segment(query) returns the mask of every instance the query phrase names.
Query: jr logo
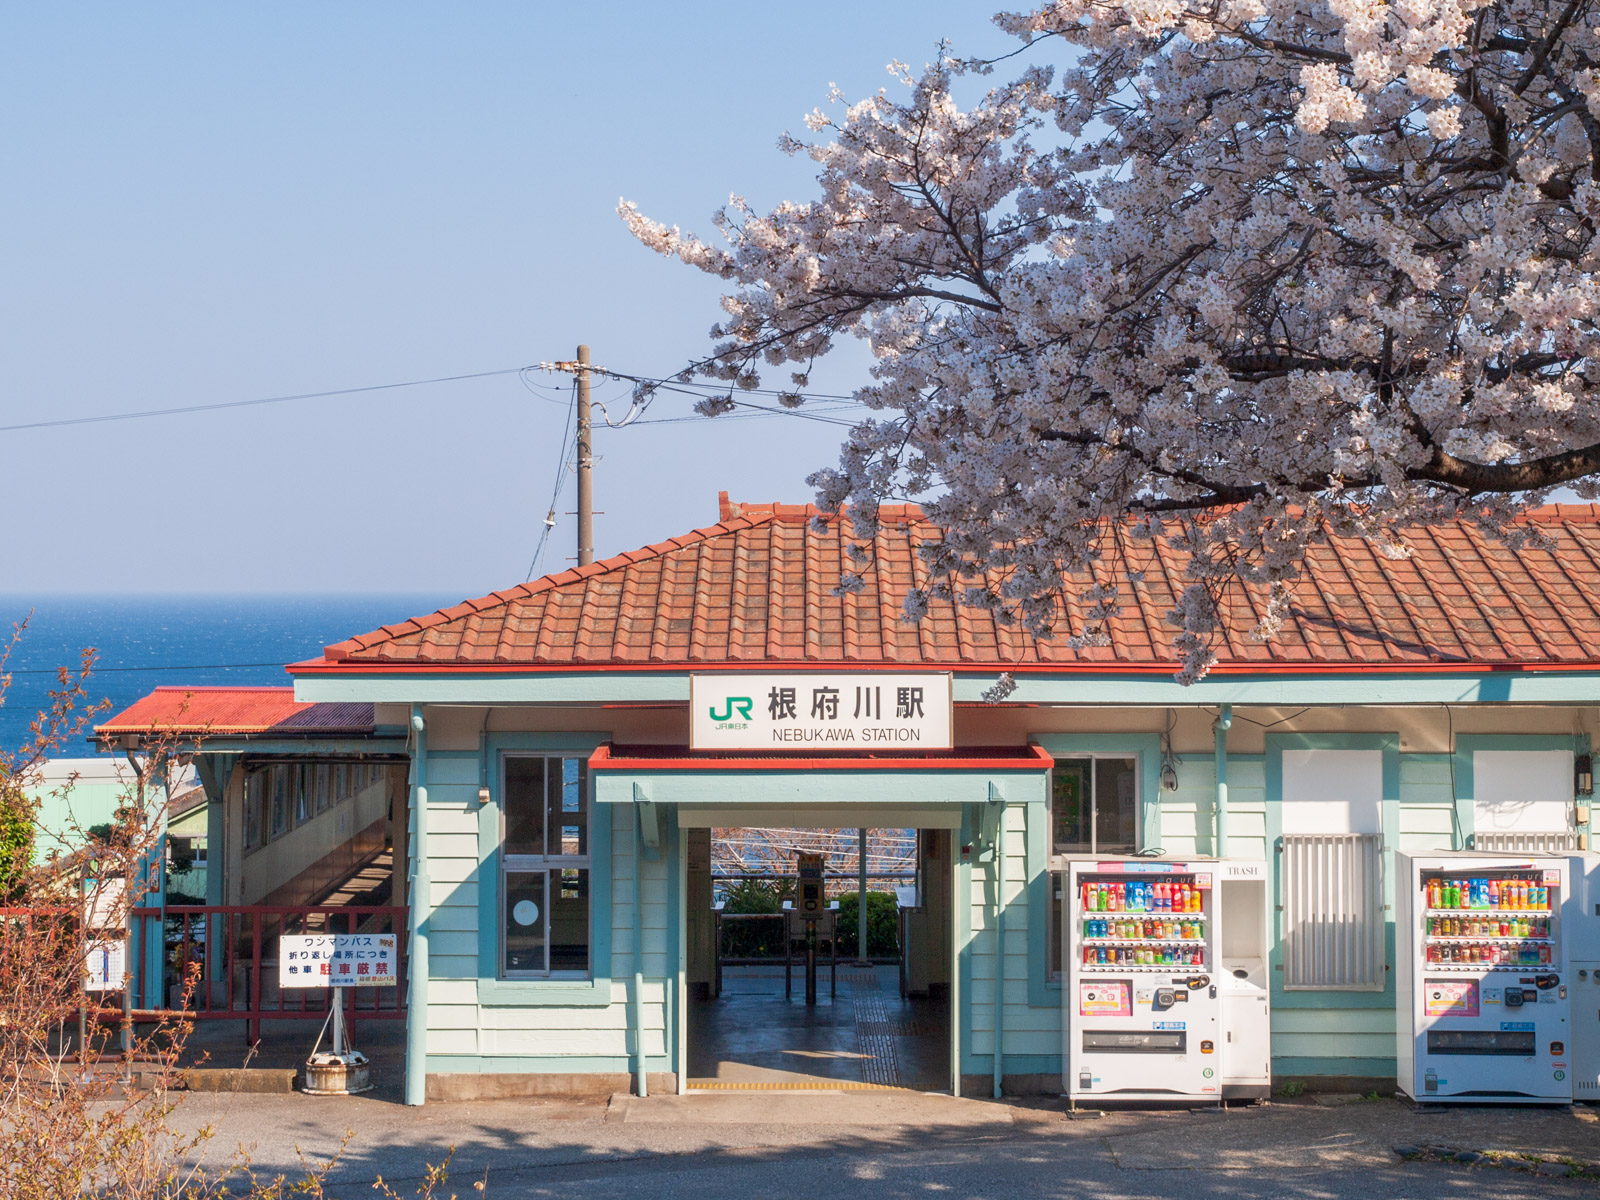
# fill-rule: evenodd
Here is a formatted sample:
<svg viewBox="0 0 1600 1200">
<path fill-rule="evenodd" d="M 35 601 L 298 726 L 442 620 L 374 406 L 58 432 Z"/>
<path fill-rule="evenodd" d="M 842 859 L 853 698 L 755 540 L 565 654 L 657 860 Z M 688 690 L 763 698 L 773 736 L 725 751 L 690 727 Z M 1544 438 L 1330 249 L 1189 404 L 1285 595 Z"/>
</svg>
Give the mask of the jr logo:
<svg viewBox="0 0 1600 1200">
<path fill-rule="evenodd" d="M 721 714 L 716 713 L 714 705 L 708 708 L 709 717 L 715 721 L 726 721 L 731 720 L 736 710 L 745 721 L 752 719 L 753 699 L 748 697 L 730 697 L 725 698 L 725 711 Z"/>
</svg>

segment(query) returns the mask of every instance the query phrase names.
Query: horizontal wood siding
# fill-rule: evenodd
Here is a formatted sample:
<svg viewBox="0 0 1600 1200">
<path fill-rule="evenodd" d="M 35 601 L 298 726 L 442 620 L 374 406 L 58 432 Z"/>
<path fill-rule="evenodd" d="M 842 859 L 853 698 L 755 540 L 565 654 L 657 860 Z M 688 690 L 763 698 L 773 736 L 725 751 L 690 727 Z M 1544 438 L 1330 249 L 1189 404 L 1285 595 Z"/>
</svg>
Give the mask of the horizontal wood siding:
<svg viewBox="0 0 1600 1200">
<path fill-rule="evenodd" d="M 429 758 L 429 864 L 431 873 L 430 974 L 427 1045 L 430 1058 L 450 1059 L 439 1066 L 449 1070 L 553 1072 L 627 1069 L 632 1046 L 629 998 L 634 967 L 634 809 L 627 805 L 597 805 L 596 819 L 611 821 L 611 855 L 592 866 L 591 887 L 609 889 L 612 905 L 608 960 L 593 963 L 597 974 L 611 979 L 609 1003 L 587 1005 L 479 1003 L 478 980 L 494 976 L 488 964 L 480 964 L 480 887 L 499 888 L 497 879 L 485 877 L 487 847 L 480 847 L 478 791 L 480 771 L 476 755 L 443 755 Z M 669 970 L 669 867 L 677 861 L 672 847 L 665 844 L 658 861 L 643 863 L 644 1047 L 654 1069 L 661 1069 L 668 1055 Z"/>
<path fill-rule="evenodd" d="M 1005 925 L 1002 999 L 1004 1022 L 1003 1052 L 1006 1058 L 1061 1054 L 1060 1008 L 1030 1006 L 1029 987 L 1030 955 L 1030 922 L 1036 918 L 1048 922 L 1048 913 L 1033 914 L 1029 902 L 1026 823 L 1027 807 L 1015 804 L 1006 806 L 1004 823 L 1005 885 Z M 970 906 L 970 980 L 965 1002 L 970 1014 L 967 1053 L 989 1057 L 994 1053 L 996 928 L 993 907 L 994 890 L 987 864 L 975 864 L 971 873 Z"/>
</svg>

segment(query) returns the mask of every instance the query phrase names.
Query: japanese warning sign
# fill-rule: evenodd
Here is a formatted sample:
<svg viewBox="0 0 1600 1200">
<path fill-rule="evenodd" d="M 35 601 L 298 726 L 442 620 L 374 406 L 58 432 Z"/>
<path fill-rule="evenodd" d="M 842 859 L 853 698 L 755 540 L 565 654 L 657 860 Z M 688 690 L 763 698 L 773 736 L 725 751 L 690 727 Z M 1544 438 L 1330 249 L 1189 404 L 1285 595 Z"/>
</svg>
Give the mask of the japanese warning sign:
<svg viewBox="0 0 1600 1200">
<path fill-rule="evenodd" d="M 356 934 L 284 935 L 279 940 L 279 985 L 283 989 L 362 986 L 391 986 L 397 984 L 397 934 Z"/>
</svg>

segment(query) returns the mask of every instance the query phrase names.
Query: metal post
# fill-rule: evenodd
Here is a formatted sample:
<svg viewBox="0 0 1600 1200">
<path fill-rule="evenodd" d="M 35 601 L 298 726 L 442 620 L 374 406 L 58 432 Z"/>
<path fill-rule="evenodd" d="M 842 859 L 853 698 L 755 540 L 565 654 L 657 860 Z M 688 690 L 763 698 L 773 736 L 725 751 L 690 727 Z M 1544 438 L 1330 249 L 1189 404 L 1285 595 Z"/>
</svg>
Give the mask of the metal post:
<svg viewBox="0 0 1600 1200">
<path fill-rule="evenodd" d="M 807 940 L 806 977 L 806 1005 L 815 1006 L 817 999 L 816 974 L 817 970 L 816 955 L 816 920 L 806 920 Z"/>
<path fill-rule="evenodd" d="M 578 526 L 577 564 L 583 566 L 592 563 L 594 555 L 592 478 L 592 450 L 590 349 L 586 344 L 577 347 L 577 393 L 576 414 L 577 422 L 576 441 Z"/>
<path fill-rule="evenodd" d="M 422 705 L 412 705 L 411 723 L 415 738 L 413 808 L 416 833 L 411 841 L 414 866 L 408 898 L 411 948 L 407 983 L 405 1104 L 420 1107 L 426 1100 L 426 1059 L 428 1010 L 427 993 L 429 974 L 428 938 L 429 932 L 428 910 L 431 903 L 431 881 L 428 858 L 427 827 L 427 737 Z"/>
<path fill-rule="evenodd" d="M 858 953 L 856 966 L 861 967 L 870 966 L 868 938 L 867 885 L 867 856 L 868 830 L 864 828 L 858 828 Z"/>
<path fill-rule="evenodd" d="M 632 1018 L 634 1037 L 636 1072 L 636 1094 L 641 1097 L 648 1096 L 643 997 L 644 979 L 644 962 L 642 909 L 644 901 L 642 839 L 642 817 L 635 803 L 633 830 L 633 881 L 634 885 L 632 957 L 633 961 Z"/>
</svg>

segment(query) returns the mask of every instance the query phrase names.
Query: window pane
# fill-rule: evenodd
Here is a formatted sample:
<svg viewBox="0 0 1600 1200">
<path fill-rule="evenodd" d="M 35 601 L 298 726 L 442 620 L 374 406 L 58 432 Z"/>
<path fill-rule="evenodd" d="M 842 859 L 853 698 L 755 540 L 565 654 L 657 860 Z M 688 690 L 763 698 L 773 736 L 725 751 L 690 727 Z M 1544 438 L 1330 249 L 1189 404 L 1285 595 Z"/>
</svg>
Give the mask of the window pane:
<svg viewBox="0 0 1600 1200">
<path fill-rule="evenodd" d="M 328 808 L 331 802 L 330 795 L 330 764 L 319 764 L 316 768 L 316 808 L 319 812 Z"/>
<path fill-rule="evenodd" d="M 276 836 L 287 830 L 289 817 L 288 784 L 288 768 L 281 765 L 271 768 L 272 783 L 271 806 L 271 835 Z"/>
<path fill-rule="evenodd" d="M 550 967 L 552 971 L 588 972 L 589 966 L 589 870 L 580 868 L 567 868 L 551 872 Z"/>
<path fill-rule="evenodd" d="M 306 765 L 291 768 L 291 776 L 293 781 L 295 821 L 297 825 L 309 819 L 311 812 L 312 795 L 315 779 L 315 772 L 313 767 Z"/>
<path fill-rule="evenodd" d="M 508 973 L 546 971 L 546 931 L 547 913 L 545 872 L 507 872 L 505 876 L 505 902 L 503 916 L 504 940 L 504 970 Z"/>
<path fill-rule="evenodd" d="M 265 785 L 266 781 L 264 773 L 260 771 L 253 771 L 246 778 L 245 809 L 245 848 L 253 848 L 261 844 L 263 823 L 263 806 L 266 789 Z"/>
<path fill-rule="evenodd" d="M 547 760 L 551 769 L 552 783 L 555 783 L 555 770 L 559 762 L 560 780 L 560 801 L 551 803 L 549 813 L 550 831 L 547 854 L 570 856 L 582 856 L 588 853 L 587 837 L 588 829 L 586 763 L 580 759 Z"/>
<path fill-rule="evenodd" d="M 505 760 L 505 795 L 504 799 L 505 849 L 506 853 L 542 855 L 547 853 L 544 832 L 544 813 L 546 760 L 538 757 L 513 757 Z"/>
<path fill-rule="evenodd" d="M 1135 783 L 1135 762 L 1131 759 L 1102 759 L 1095 760 L 1094 806 L 1095 810 L 1095 850 L 1119 853 L 1134 853 L 1137 849 L 1137 801 Z"/>
<path fill-rule="evenodd" d="M 1053 842 L 1055 852 L 1059 853 L 1091 849 L 1086 817 L 1089 783 L 1090 760 L 1058 760 L 1052 775 Z"/>
</svg>

